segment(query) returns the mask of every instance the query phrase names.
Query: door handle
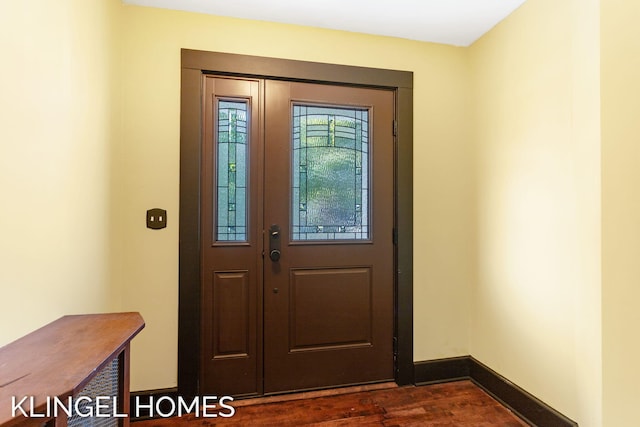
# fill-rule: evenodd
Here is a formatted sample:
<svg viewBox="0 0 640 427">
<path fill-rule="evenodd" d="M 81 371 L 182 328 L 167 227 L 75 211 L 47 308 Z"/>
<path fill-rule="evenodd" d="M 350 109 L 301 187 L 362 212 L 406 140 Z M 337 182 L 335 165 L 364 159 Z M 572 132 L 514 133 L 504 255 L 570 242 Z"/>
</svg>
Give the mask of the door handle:
<svg viewBox="0 0 640 427">
<path fill-rule="evenodd" d="M 280 230 L 279 226 L 274 224 L 270 227 L 269 232 L 269 257 L 272 262 L 279 262 L 281 255 Z"/>
</svg>

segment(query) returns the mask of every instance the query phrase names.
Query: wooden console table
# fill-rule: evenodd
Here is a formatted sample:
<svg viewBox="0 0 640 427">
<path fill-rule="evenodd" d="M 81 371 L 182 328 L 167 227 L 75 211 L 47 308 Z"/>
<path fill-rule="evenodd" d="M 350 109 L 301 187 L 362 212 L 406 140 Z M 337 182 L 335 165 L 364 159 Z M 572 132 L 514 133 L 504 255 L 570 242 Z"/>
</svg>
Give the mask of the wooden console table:
<svg viewBox="0 0 640 427">
<path fill-rule="evenodd" d="M 68 426 L 99 425 L 125 427 L 129 425 L 129 368 L 130 341 L 145 325 L 139 313 L 99 314 L 65 316 L 5 346 L 0 348 L 0 426 Z M 82 401 L 83 409 L 79 412 L 74 411 L 69 418 L 64 410 L 58 409 L 55 416 L 51 406 L 56 400 L 74 405 Z M 101 417 L 90 421 L 85 416 L 91 412 Z M 108 408 L 102 405 L 109 400 L 118 408 Z M 105 416 L 110 410 L 119 417 Z M 16 410 L 18 404 L 22 410 Z M 108 396 L 116 397 L 108 400 Z"/>
</svg>

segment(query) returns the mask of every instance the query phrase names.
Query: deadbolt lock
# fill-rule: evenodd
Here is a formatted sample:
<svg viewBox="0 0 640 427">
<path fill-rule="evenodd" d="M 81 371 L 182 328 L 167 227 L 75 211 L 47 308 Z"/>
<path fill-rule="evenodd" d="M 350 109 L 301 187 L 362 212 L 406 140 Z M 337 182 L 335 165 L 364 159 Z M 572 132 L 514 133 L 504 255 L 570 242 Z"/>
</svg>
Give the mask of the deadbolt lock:
<svg viewBox="0 0 640 427">
<path fill-rule="evenodd" d="M 281 257 L 281 250 L 280 227 L 274 224 L 270 227 L 269 232 L 269 256 L 272 262 L 278 262 Z"/>
</svg>

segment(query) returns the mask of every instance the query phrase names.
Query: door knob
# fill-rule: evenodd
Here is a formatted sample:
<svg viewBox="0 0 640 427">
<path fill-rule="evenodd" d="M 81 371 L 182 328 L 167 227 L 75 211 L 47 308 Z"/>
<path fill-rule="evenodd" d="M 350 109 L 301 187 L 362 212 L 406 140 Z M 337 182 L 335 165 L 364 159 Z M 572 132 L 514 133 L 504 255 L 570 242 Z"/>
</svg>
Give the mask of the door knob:
<svg viewBox="0 0 640 427">
<path fill-rule="evenodd" d="M 270 226 L 269 233 L 269 256 L 272 262 L 278 262 L 281 257 L 280 227 L 274 224 Z"/>
<path fill-rule="evenodd" d="M 281 254 L 280 250 L 274 249 L 270 251 L 269 255 L 270 259 L 274 262 L 278 262 L 281 256 Z"/>
</svg>

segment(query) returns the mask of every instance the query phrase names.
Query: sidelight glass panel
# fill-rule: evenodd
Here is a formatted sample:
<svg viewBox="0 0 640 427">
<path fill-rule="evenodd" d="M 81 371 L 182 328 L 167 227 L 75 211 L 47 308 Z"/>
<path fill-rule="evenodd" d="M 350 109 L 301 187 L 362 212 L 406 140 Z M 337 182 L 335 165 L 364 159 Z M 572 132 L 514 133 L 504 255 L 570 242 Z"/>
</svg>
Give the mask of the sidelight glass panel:
<svg viewBox="0 0 640 427">
<path fill-rule="evenodd" d="M 224 241 L 243 242 L 247 241 L 247 177 L 248 143 L 247 121 L 248 113 L 248 103 L 244 101 L 237 101 L 219 100 L 217 104 L 216 148 L 217 170 L 217 219 L 216 236 L 218 241 Z"/>
<path fill-rule="evenodd" d="M 369 113 L 368 109 L 315 106 L 309 105 L 293 105 L 292 167 L 292 240 L 364 240 L 369 238 Z"/>
</svg>

